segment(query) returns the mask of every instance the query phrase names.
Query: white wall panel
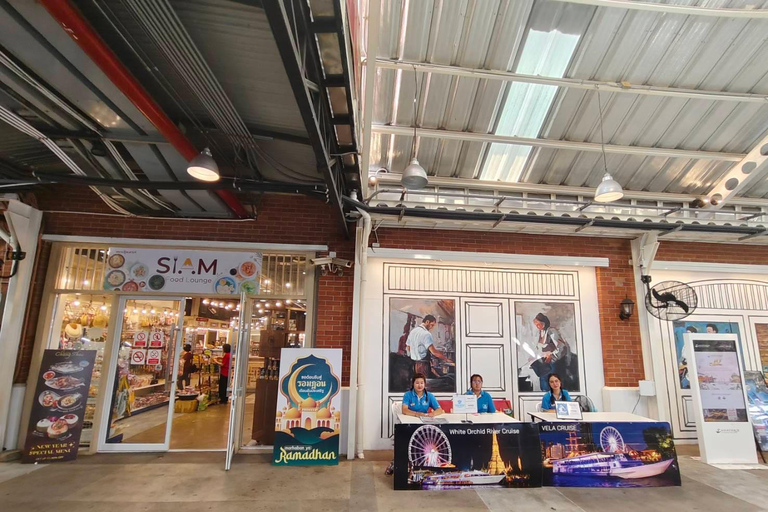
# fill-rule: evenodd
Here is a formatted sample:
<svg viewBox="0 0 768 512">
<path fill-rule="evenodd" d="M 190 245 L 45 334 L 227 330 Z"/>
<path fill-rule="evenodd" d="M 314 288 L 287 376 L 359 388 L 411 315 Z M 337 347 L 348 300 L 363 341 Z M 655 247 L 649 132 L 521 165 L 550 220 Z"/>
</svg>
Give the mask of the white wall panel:
<svg viewBox="0 0 768 512">
<path fill-rule="evenodd" d="M 493 392 L 499 392 L 503 393 L 508 390 L 508 377 L 509 369 L 508 362 L 504 345 L 498 344 L 490 345 L 466 344 L 465 348 L 467 375 L 465 382 L 469 383 L 469 376 L 476 374 L 480 374 L 483 378 L 483 389 L 495 396 L 503 396 Z"/>
<path fill-rule="evenodd" d="M 464 322 L 465 327 L 463 335 L 467 338 L 496 338 L 500 339 L 505 338 L 504 319 L 504 309 L 501 301 L 495 302 L 488 302 L 466 301 L 463 309 L 465 317 Z M 508 328 L 506 336 L 508 339 Z"/>
</svg>

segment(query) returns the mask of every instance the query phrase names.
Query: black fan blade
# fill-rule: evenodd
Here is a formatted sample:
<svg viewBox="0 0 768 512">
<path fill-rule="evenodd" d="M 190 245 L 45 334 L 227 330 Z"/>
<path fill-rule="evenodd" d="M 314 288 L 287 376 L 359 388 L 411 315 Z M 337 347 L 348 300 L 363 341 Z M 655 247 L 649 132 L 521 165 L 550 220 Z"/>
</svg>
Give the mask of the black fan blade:
<svg viewBox="0 0 768 512">
<path fill-rule="evenodd" d="M 661 294 L 659 294 L 656 290 L 652 289 L 653 294 L 656 299 L 662 302 L 669 302 L 677 300 L 676 296 L 673 293 L 669 292 L 665 292 Z"/>
<path fill-rule="evenodd" d="M 677 300 L 674 300 L 670 302 L 673 302 L 679 307 L 686 313 L 690 312 L 689 311 L 689 307 L 685 302 Z"/>
</svg>

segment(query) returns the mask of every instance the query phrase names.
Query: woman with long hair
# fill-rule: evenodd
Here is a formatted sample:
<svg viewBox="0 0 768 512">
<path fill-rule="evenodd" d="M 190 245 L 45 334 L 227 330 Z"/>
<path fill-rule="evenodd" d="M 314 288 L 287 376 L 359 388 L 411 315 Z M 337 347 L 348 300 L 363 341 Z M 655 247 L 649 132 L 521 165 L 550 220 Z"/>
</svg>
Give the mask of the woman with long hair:
<svg viewBox="0 0 768 512">
<path fill-rule="evenodd" d="M 555 373 L 551 373 L 547 378 L 548 386 L 549 390 L 543 397 L 541 405 L 542 412 L 553 412 L 555 408 L 555 401 L 573 401 L 566 390 L 562 388 L 562 381 L 559 375 Z"/>
<path fill-rule="evenodd" d="M 412 378 L 412 384 L 411 389 L 404 394 L 402 402 L 402 414 L 409 416 L 413 416 L 420 417 L 427 416 L 431 417 L 439 415 L 444 413 L 434 395 L 426 390 L 426 378 L 424 374 L 420 373 L 415 373 Z"/>
</svg>

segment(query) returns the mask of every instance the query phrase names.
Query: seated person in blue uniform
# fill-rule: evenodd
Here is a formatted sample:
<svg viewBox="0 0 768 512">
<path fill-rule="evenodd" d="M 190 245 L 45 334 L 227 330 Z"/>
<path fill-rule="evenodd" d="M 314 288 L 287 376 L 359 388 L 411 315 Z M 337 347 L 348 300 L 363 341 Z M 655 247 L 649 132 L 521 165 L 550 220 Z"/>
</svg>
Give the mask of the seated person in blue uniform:
<svg viewBox="0 0 768 512">
<path fill-rule="evenodd" d="M 471 388 L 466 393 L 466 395 L 475 395 L 477 398 L 477 409 L 478 413 L 495 413 L 496 411 L 492 398 L 489 393 L 482 390 L 483 378 L 478 374 L 473 374 L 470 379 Z"/>
<path fill-rule="evenodd" d="M 424 374 L 420 373 L 415 373 L 412 378 L 412 388 L 404 394 L 402 402 L 402 411 L 403 415 L 420 417 L 427 416 L 431 417 L 443 414 L 443 411 L 434 395 L 426 390 L 426 378 Z"/>
<path fill-rule="evenodd" d="M 555 373 L 550 373 L 548 379 L 549 391 L 543 397 L 541 407 L 542 412 L 554 412 L 555 408 L 555 401 L 573 401 L 566 390 L 562 389 L 562 384 L 559 375 Z"/>
</svg>

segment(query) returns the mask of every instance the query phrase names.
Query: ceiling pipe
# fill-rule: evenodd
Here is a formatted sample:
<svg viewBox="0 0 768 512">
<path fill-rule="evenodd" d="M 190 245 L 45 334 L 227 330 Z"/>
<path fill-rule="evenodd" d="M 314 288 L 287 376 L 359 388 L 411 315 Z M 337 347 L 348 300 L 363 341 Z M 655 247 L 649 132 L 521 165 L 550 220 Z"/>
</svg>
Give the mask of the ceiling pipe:
<svg viewBox="0 0 768 512">
<path fill-rule="evenodd" d="M 40 2 L 65 31 L 80 47 L 114 84 L 157 129 L 187 161 L 191 161 L 199 152 L 125 67 L 111 50 L 91 27 L 69 0 L 40 0 Z M 231 190 L 216 190 L 215 192 L 237 217 L 244 218 L 250 216 Z"/>
</svg>

